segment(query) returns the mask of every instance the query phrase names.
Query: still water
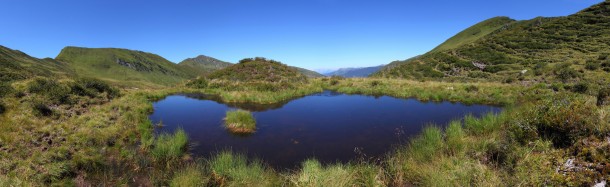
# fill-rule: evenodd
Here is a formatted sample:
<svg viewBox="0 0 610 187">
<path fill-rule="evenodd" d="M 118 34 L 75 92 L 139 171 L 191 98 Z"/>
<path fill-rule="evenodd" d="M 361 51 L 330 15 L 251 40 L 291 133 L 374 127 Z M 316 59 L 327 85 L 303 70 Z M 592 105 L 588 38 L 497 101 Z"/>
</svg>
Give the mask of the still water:
<svg viewBox="0 0 610 187">
<path fill-rule="evenodd" d="M 381 157 L 397 145 L 407 143 L 409 138 L 419 134 L 423 127 L 433 124 L 444 128 L 450 120 L 461 119 L 468 114 L 479 116 L 489 112 L 499 112 L 501 108 L 482 105 L 469 105 L 447 102 L 421 102 L 414 99 L 402 99 L 385 96 L 378 97 L 358 95 L 348 95 L 327 91 L 322 93 L 307 96 L 287 102 L 271 105 L 239 104 L 221 104 L 216 97 L 199 94 L 184 94 L 169 96 L 153 104 L 155 112 L 149 117 L 155 124 L 162 122 L 163 126 L 156 129 L 157 133 L 170 133 L 181 127 L 186 131 L 192 144 L 190 152 L 195 156 L 208 157 L 222 150 L 230 150 L 247 155 L 251 158 L 258 158 L 278 169 L 295 168 L 305 159 L 314 157 L 323 163 L 344 162 L 356 159 L 375 159 Z M 254 134 L 247 136 L 232 135 L 222 126 L 226 111 L 238 108 L 252 111 L 257 123 L 257 130 Z"/>
</svg>

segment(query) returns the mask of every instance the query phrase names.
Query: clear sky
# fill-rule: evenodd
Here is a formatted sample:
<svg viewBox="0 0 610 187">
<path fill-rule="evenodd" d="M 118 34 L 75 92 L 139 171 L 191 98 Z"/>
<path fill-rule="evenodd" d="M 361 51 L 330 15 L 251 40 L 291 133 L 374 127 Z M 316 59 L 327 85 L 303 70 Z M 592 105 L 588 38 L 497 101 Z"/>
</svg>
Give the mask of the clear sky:
<svg viewBox="0 0 610 187">
<path fill-rule="evenodd" d="M 480 21 L 497 16 L 508 16 L 514 19 L 529 19 L 539 16 L 566 16 L 603 0 L 385 0 L 201 0 L 197 1 L 117 0 L 0 0 L 0 45 L 19 50 L 36 57 L 55 57 L 64 46 L 99 47 L 112 47 L 134 49 L 158 54 L 176 63 L 184 59 L 201 54 L 232 62 L 247 57 L 261 56 L 281 61 L 287 64 L 312 69 L 329 69 L 343 67 L 358 67 L 379 65 L 425 53 L 460 31 Z"/>
</svg>

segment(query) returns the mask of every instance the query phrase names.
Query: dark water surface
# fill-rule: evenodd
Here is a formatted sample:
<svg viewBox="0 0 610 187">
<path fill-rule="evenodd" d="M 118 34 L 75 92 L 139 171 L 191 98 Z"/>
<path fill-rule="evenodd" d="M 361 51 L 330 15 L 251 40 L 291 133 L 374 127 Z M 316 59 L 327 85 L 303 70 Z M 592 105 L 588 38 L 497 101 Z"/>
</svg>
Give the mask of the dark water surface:
<svg viewBox="0 0 610 187">
<path fill-rule="evenodd" d="M 314 157 L 323 163 L 344 162 L 358 158 L 373 159 L 389 152 L 394 145 L 407 143 L 410 137 L 417 135 L 426 125 L 435 124 L 444 128 L 450 120 L 461 119 L 468 114 L 479 116 L 489 112 L 499 112 L 500 108 L 491 106 L 477 105 L 469 105 L 447 102 L 421 102 L 414 99 L 401 99 L 385 96 L 379 97 L 356 95 L 348 95 L 327 91 L 287 102 L 273 105 L 258 105 L 246 104 L 240 105 L 219 103 L 215 97 L 195 94 L 172 95 L 154 104 L 154 112 L 150 117 L 153 123 L 162 122 L 164 126 L 157 129 L 157 133 L 162 132 L 172 132 L 182 127 L 188 134 L 193 145 L 191 151 L 194 155 L 207 157 L 219 151 L 228 149 L 245 154 L 252 158 L 258 158 L 278 169 L 293 168 L 305 159 Z M 222 125 L 227 110 L 232 110 L 237 108 L 247 109 L 253 112 L 257 125 L 257 132 L 247 137 L 230 134 Z"/>
</svg>

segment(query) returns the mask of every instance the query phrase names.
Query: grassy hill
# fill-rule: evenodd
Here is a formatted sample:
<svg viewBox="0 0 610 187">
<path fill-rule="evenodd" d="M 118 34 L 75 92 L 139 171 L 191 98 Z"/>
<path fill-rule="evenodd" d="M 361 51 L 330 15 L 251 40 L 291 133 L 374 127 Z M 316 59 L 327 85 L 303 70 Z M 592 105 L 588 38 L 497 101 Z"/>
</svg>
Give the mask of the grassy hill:
<svg viewBox="0 0 610 187">
<path fill-rule="evenodd" d="M 460 32 L 432 50 L 431 52 L 437 52 L 455 49 L 466 44 L 470 44 L 487 35 L 505 26 L 516 21 L 507 17 L 495 17 L 490 19 L 489 19 L 476 24 Z"/>
<path fill-rule="evenodd" d="M 36 76 L 41 76 L 46 77 L 55 76 L 59 77 L 72 75 L 73 73 L 65 63 L 59 62 L 49 58 L 41 59 L 35 58 L 17 50 L 13 50 L 3 46 L 0 46 L 0 82 L 20 80 L 30 78 Z"/>
<path fill-rule="evenodd" d="M 325 76 L 317 72 L 310 70 L 302 68 L 291 66 L 290 67 L 295 69 L 302 74 L 308 77 L 313 78 L 323 77 Z"/>
<path fill-rule="evenodd" d="M 187 79 L 196 77 L 195 73 L 185 70 L 186 68 L 173 63 L 155 54 L 132 50 L 113 48 L 95 48 L 65 47 L 56 58 L 56 60 L 67 63 L 77 72 L 79 76 L 88 77 L 93 77 L 105 80 L 114 84 L 124 86 L 148 87 L 169 86 L 177 84 Z"/>
<path fill-rule="evenodd" d="M 286 82 L 291 83 L 304 81 L 308 78 L 296 69 L 276 61 L 258 57 L 256 58 L 247 58 L 242 60 L 237 64 L 228 67 L 211 73 L 208 77 L 210 79 L 216 79 L 233 81 L 244 82 L 253 82 L 257 81 L 272 82 Z"/>
<path fill-rule="evenodd" d="M 232 65 L 234 64 L 227 62 L 223 61 L 210 57 L 202 55 L 200 55 L 194 58 L 189 58 L 184 60 L 177 65 L 182 66 L 191 71 L 195 74 L 200 75 L 206 75 L 216 70 L 222 69 Z"/>
<path fill-rule="evenodd" d="M 390 68 L 386 68 L 372 76 L 377 77 L 430 79 L 449 78 L 471 80 L 487 80 L 511 82 L 516 80 L 529 81 L 549 81 L 547 80 L 576 81 L 583 79 L 603 79 L 610 70 L 610 21 L 610 2 L 606 1 L 572 15 L 564 17 L 545 18 L 541 17 L 530 20 L 512 22 L 506 18 L 496 18 L 485 21 L 472 27 L 450 39 L 432 51 L 421 56 L 401 62 L 397 62 Z M 482 34 L 466 37 L 479 27 L 488 28 Z"/>
</svg>

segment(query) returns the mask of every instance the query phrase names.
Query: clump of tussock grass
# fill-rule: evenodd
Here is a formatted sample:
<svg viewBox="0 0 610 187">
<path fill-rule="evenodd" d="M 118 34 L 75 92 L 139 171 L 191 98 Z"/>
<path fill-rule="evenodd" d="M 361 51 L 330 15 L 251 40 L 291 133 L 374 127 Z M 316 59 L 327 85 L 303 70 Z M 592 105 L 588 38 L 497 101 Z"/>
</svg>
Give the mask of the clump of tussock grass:
<svg viewBox="0 0 610 187">
<path fill-rule="evenodd" d="M 234 153 L 229 151 L 223 151 L 218 154 L 208 161 L 208 166 L 212 173 L 212 177 L 215 183 L 220 186 L 271 186 L 278 185 L 280 181 L 274 170 L 267 168 L 261 161 L 256 160 L 248 162 L 247 158 L 243 155 Z"/>
<path fill-rule="evenodd" d="M 296 186 L 309 186 L 314 187 L 335 186 L 339 187 L 358 186 L 386 186 L 383 180 L 385 179 L 384 173 L 382 169 L 376 166 L 364 163 L 360 164 L 333 164 L 328 166 L 324 166 L 315 159 L 308 159 L 302 163 L 302 169 L 296 173 L 292 174 L 289 179 L 292 184 Z"/>
<path fill-rule="evenodd" d="M 247 134 L 255 132 L 256 128 L 256 122 L 251 112 L 243 110 L 232 110 L 234 111 L 229 111 L 226 113 L 225 122 L 225 126 L 230 132 L 234 133 L 243 134 Z"/>
<path fill-rule="evenodd" d="M 193 166 L 188 166 L 184 169 L 180 171 L 177 171 L 172 178 L 169 183 L 169 186 L 174 187 L 192 187 L 207 186 L 209 182 L 210 179 L 206 176 L 204 172 L 202 172 L 206 169 L 198 165 L 191 165 Z"/>
<path fill-rule="evenodd" d="M 179 128 L 174 134 L 162 134 L 157 137 L 154 142 L 153 149 L 151 150 L 151 154 L 155 159 L 165 161 L 169 160 L 173 160 L 181 158 L 185 153 L 188 146 L 188 137 L 185 131 Z"/>
</svg>

